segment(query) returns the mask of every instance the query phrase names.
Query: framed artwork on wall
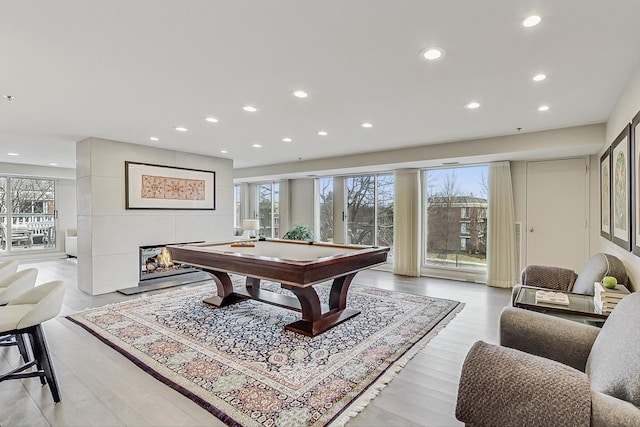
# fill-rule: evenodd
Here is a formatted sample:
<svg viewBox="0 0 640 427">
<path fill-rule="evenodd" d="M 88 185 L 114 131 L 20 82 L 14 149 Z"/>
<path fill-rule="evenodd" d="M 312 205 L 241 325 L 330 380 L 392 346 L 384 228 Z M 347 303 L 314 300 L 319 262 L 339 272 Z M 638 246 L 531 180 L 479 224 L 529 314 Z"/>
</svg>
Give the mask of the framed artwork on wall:
<svg viewBox="0 0 640 427">
<path fill-rule="evenodd" d="M 611 221 L 612 225 L 611 236 L 611 240 L 619 246 L 627 250 L 631 250 L 631 158 L 630 135 L 630 127 L 628 124 L 611 145 L 611 168 L 612 184 L 611 189 L 612 195 L 611 208 Z"/>
<path fill-rule="evenodd" d="M 632 154 L 632 208 L 633 214 L 632 237 L 632 250 L 634 254 L 640 256 L 640 205 L 639 207 L 640 199 L 640 144 L 637 140 L 637 138 L 640 133 L 640 110 L 633 119 L 630 128 L 630 137 Z"/>
<path fill-rule="evenodd" d="M 600 233 L 602 237 L 611 240 L 611 158 L 610 153 L 611 147 L 608 147 L 602 155 L 600 159 Z"/>
<path fill-rule="evenodd" d="M 201 210 L 215 210 L 215 172 L 211 171 L 198 170 L 125 161 L 125 189 L 126 209 Z"/>
</svg>

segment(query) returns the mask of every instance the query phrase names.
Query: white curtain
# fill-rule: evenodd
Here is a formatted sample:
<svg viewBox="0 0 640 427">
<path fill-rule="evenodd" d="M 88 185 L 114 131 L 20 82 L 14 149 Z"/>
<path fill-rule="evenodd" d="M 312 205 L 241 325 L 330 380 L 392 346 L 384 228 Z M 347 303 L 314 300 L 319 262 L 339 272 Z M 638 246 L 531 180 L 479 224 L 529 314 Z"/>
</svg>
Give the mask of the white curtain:
<svg viewBox="0 0 640 427">
<path fill-rule="evenodd" d="M 420 276 L 420 252 L 421 230 L 421 189 L 420 172 L 417 168 L 395 171 L 394 221 L 393 266 L 394 274 L 416 277 Z"/>
<path fill-rule="evenodd" d="M 515 220 L 513 194 L 509 161 L 489 164 L 489 185 L 487 247 L 487 285 L 498 287 L 513 287 L 517 282 L 515 232 Z"/>
</svg>

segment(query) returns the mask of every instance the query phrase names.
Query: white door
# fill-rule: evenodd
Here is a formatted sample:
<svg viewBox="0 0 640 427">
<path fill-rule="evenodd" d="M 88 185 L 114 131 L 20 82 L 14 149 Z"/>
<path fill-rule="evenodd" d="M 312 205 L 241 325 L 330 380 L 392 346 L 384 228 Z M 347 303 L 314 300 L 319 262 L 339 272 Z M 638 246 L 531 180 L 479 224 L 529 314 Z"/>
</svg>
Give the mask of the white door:
<svg viewBox="0 0 640 427">
<path fill-rule="evenodd" d="M 526 264 L 549 265 L 570 268 L 578 273 L 587 260 L 588 252 L 588 187 L 587 158 L 568 159 L 533 162 L 527 163 L 526 225 L 525 229 L 526 241 Z"/>
</svg>

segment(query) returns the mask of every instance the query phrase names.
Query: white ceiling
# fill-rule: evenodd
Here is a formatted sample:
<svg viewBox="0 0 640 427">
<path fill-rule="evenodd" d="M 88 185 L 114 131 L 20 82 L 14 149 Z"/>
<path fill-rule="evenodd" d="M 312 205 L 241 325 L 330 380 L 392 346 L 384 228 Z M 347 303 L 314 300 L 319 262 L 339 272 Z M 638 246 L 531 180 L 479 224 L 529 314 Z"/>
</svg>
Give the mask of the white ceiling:
<svg viewBox="0 0 640 427">
<path fill-rule="evenodd" d="M 91 136 L 229 158 L 237 168 L 484 137 L 534 131 L 605 122 L 635 66 L 640 62 L 640 0 L 448 0 L 334 0 L 314 1 L 114 0 L 0 1 L 0 93 L 16 97 L 11 103 L 0 99 L 0 162 L 75 167 L 75 141 Z M 435 45 L 447 50 L 444 59 L 430 63 L 419 58 L 420 50 Z M 527 30 L 520 23 L 529 14 L 540 14 L 543 23 Z M 309 92 L 309 98 L 299 100 L 290 94 L 298 88 Z M 467 110 L 464 105 L 474 100 L 483 104 L 478 110 Z M 241 110 L 244 104 L 255 105 L 260 111 L 251 114 Z M 531 78 L 541 71 L 549 77 L 537 84 Z M 220 119 L 216 125 L 204 121 L 206 115 Z M 375 124 L 369 130 L 359 126 L 364 120 Z M 178 125 L 189 128 L 185 134 L 172 129 Z M 536 109 L 544 104 L 551 108 L 543 114 Z M 317 136 L 318 130 L 327 130 L 329 136 Z M 21 154 L 10 158 L 7 152 Z"/>
</svg>

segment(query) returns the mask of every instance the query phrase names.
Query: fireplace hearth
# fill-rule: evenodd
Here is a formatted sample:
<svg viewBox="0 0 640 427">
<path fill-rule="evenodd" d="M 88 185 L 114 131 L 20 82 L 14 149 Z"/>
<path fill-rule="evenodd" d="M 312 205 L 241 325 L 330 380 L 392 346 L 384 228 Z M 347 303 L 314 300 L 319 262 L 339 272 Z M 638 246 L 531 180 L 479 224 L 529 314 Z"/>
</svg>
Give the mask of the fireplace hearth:
<svg viewBox="0 0 640 427">
<path fill-rule="evenodd" d="M 173 262 L 170 250 L 166 247 L 168 244 L 159 245 L 141 246 L 139 250 L 140 256 L 140 275 L 139 279 L 141 284 L 147 280 L 154 279 L 192 272 L 197 270 L 193 268 L 179 264 Z"/>
<path fill-rule="evenodd" d="M 177 286 L 210 280 L 211 279 L 209 274 L 192 267 L 173 262 L 170 250 L 166 247 L 173 243 L 166 243 L 168 244 L 139 246 L 139 282 L 137 287 L 122 289 L 118 290 L 118 292 L 128 295 L 140 293 Z M 174 243 L 175 244 L 202 243 L 198 242 Z"/>
</svg>

